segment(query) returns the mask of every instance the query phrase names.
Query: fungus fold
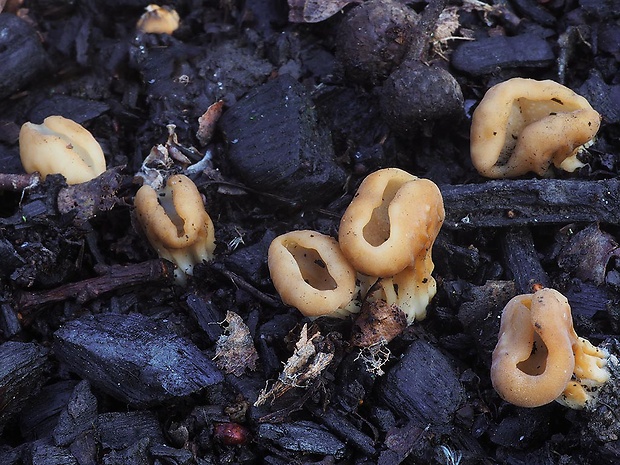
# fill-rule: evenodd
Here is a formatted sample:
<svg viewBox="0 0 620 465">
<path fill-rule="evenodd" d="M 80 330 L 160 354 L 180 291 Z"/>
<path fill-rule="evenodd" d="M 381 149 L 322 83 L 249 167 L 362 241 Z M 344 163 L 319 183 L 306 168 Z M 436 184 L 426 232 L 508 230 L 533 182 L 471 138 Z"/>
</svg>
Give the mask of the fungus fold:
<svg viewBox="0 0 620 465">
<path fill-rule="evenodd" d="M 106 161 L 101 147 L 89 131 L 75 121 L 59 116 L 50 116 L 45 118 L 42 124 L 24 123 L 20 129 L 19 140 L 20 158 L 24 168 L 27 173 L 39 172 L 44 180 L 48 174 L 61 174 L 65 177 L 68 184 L 77 184 L 89 181 L 103 173 L 106 169 Z"/>
<path fill-rule="evenodd" d="M 147 185 L 143 185 L 136 194 L 134 201 L 137 218 L 149 241 L 160 257 L 168 260 L 176 264 L 175 276 L 178 282 L 183 283 L 186 275 L 192 275 L 194 265 L 200 262 L 212 260 L 215 247 L 215 239 L 214 228 L 211 218 L 205 210 L 201 195 L 193 181 L 184 175 L 174 175 L 169 178 L 163 188 L 156 190 Z"/>
<path fill-rule="evenodd" d="M 357 271 L 365 275 L 380 278 L 368 294 L 368 299 L 383 299 L 389 304 L 396 304 L 406 315 L 409 323 L 426 316 L 426 307 L 436 292 L 436 283 L 431 274 L 434 267 L 431 254 L 433 244 L 443 223 L 445 214 L 441 192 L 431 180 L 421 179 L 397 168 L 387 168 L 374 172 L 365 178 L 342 218 L 339 231 L 339 243 L 344 255 Z"/>
<path fill-rule="evenodd" d="M 491 378 L 494 388 L 504 400 L 521 407 L 537 407 L 555 400 L 571 408 L 579 409 L 594 405 L 600 388 L 611 376 L 606 368 L 608 354 L 603 350 L 595 347 L 586 339 L 578 337 L 573 328 L 571 310 L 566 297 L 556 290 L 545 288 L 534 293 L 516 296 L 508 302 L 502 313 L 498 342 L 492 355 Z"/>
<path fill-rule="evenodd" d="M 530 171 L 543 176 L 552 164 L 559 168 L 570 172 L 585 165 L 577 159 L 578 152 L 593 139 L 600 126 L 600 115 L 594 110 L 586 99 L 565 86 L 550 80 L 539 81 L 531 79 L 514 78 L 490 87 L 473 114 L 471 128 L 471 161 L 481 175 L 491 178 L 517 177 Z"/>
<path fill-rule="evenodd" d="M 356 272 L 343 255 L 336 240 L 330 237 L 312 230 L 297 230 L 278 236 L 271 243 L 268 253 L 268 265 L 272 281 L 283 302 L 296 308 L 307 317 L 313 318 L 327 316 L 344 318 L 351 313 L 359 311 L 359 307 L 354 300 L 356 293 Z"/>
</svg>

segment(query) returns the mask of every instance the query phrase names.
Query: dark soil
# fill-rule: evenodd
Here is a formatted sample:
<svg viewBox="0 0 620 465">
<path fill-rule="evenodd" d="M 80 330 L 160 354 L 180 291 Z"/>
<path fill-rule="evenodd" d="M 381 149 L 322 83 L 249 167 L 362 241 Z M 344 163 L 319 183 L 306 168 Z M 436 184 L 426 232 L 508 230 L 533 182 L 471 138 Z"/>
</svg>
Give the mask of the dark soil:
<svg viewBox="0 0 620 465">
<path fill-rule="evenodd" d="M 570 299 L 577 334 L 616 353 L 620 324 L 620 206 L 620 5 L 617 0 L 508 0 L 489 5 L 450 1 L 433 48 L 428 35 L 438 23 L 422 1 L 379 2 L 366 35 L 343 25 L 355 4 L 318 23 L 289 23 L 287 3 L 281 0 L 172 1 L 182 24 L 172 36 L 136 32 L 135 24 L 149 2 L 138 0 L 25 0 L 24 5 L 9 1 L 0 16 L 0 464 L 190 464 L 263 463 L 620 464 L 620 402 L 615 378 L 593 411 L 574 411 L 555 403 L 533 409 L 516 408 L 500 399 L 490 383 L 489 367 L 503 305 L 516 294 L 531 292 L 535 284 L 557 288 Z M 355 319 L 310 321 L 281 302 L 270 281 L 265 254 L 273 237 L 297 229 L 311 229 L 336 237 L 339 221 L 362 178 L 383 167 L 397 167 L 438 183 L 444 197 L 447 218 L 433 250 L 438 291 L 425 319 L 406 328 L 380 353 L 363 353 L 351 343 Z M 488 181 L 477 174 L 469 159 L 470 113 L 490 86 L 515 76 L 557 80 L 586 97 L 603 117 L 600 134 L 583 158 L 587 165 L 573 174 L 553 170 L 545 180 L 528 175 L 516 180 Z M 133 197 L 143 180 L 136 176 L 152 147 L 166 143 L 175 163 L 163 171 L 189 174 L 204 195 L 216 232 L 215 261 L 198 265 L 185 286 L 174 284 L 172 265 L 157 258 L 132 216 Z M 24 121 L 38 122 L 55 113 L 84 124 L 102 145 L 109 170 L 91 183 L 68 187 L 60 174 L 34 185 L 19 163 L 18 133 Z M 302 338 L 314 352 L 288 369 L 289 380 L 255 406 L 263 388 L 273 386 Z M 223 101 L 223 114 L 210 141 L 196 136 L 199 117 L 216 101 Z M 408 96 L 407 73 L 381 88 L 403 63 L 416 70 L 416 86 Z M 333 2 L 291 1 L 315 13 Z M 359 61 L 369 58 L 376 72 L 360 71 Z M 400 8 L 397 19 L 384 16 Z M 322 368 L 318 354 L 330 359 Z"/>
</svg>

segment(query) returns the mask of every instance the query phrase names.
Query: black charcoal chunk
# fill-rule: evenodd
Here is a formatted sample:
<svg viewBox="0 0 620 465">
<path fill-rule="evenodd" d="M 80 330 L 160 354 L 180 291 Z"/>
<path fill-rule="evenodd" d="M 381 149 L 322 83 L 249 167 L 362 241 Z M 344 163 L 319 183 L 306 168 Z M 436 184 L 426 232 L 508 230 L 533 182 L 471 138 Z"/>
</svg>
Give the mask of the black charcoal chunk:
<svg viewBox="0 0 620 465">
<path fill-rule="evenodd" d="M 224 320 L 225 315 L 208 297 L 195 293 L 190 293 L 186 299 L 186 303 L 190 312 L 195 318 L 198 324 L 212 343 L 216 343 L 222 333 L 222 329 L 219 323 Z"/>
<path fill-rule="evenodd" d="M 278 446 L 289 451 L 301 452 L 306 454 L 329 455 L 341 460 L 344 456 L 346 447 L 344 443 L 338 439 L 333 435 L 315 423 L 308 421 L 296 421 L 298 422 L 277 424 L 265 423 L 261 424 L 258 429 L 258 435 L 260 440 L 268 440 L 274 443 Z"/>
<path fill-rule="evenodd" d="M 163 442 L 163 435 L 157 418 L 152 411 L 132 411 L 130 412 L 114 412 L 104 413 L 97 416 L 96 425 L 97 434 L 102 447 L 108 449 L 120 450 L 128 448 L 143 439 L 147 439 L 152 444 Z"/>
<path fill-rule="evenodd" d="M 265 285 L 264 279 L 265 258 L 270 245 L 276 235 L 273 231 L 268 229 L 259 242 L 244 247 L 240 247 L 224 259 L 227 269 L 241 276 L 256 285 Z"/>
<path fill-rule="evenodd" d="M 502 238 L 502 247 L 503 255 L 506 266 L 515 282 L 517 294 L 530 293 L 534 292 L 534 286 L 550 287 L 550 281 L 540 262 L 538 254 L 535 248 L 531 232 L 528 228 L 522 227 L 517 228 L 511 228 L 506 232 Z"/>
<path fill-rule="evenodd" d="M 31 450 L 30 464 L 35 465 L 78 465 L 76 458 L 67 449 L 55 446 L 43 441 L 39 441 L 34 444 Z"/>
<path fill-rule="evenodd" d="M 151 456 L 161 460 L 164 463 L 172 463 L 178 465 L 190 465 L 195 463 L 194 461 L 193 454 L 189 450 L 183 449 L 179 449 L 168 446 L 162 444 L 158 444 L 151 447 L 149 451 Z"/>
<path fill-rule="evenodd" d="M 616 124 L 620 122 L 620 84 L 610 85 L 605 83 L 599 73 L 593 71 L 589 77 L 578 90 L 578 93 L 586 98 L 590 102 L 594 109 L 598 111 L 602 116 L 606 124 Z"/>
<path fill-rule="evenodd" d="M 57 446 L 67 446 L 77 438 L 93 428 L 97 414 L 97 400 L 90 390 L 90 386 L 87 381 L 81 381 L 76 387 L 66 407 L 61 413 L 56 427 L 53 433 L 54 441 Z"/>
<path fill-rule="evenodd" d="M 7 339 L 9 339 L 21 332 L 22 327 L 18 317 L 18 313 L 14 310 L 10 304 L 6 303 L 2 303 L 0 306 L 0 333 Z"/>
<path fill-rule="evenodd" d="M 34 108 L 30 110 L 28 118 L 32 122 L 36 124 L 42 123 L 45 118 L 52 115 L 60 115 L 82 124 L 99 116 L 110 109 L 106 103 L 72 96 L 58 94 L 50 97 L 38 103 Z"/>
<path fill-rule="evenodd" d="M 378 391 L 382 400 L 395 411 L 423 426 L 430 424 L 435 425 L 448 424 L 451 420 L 453 415 L 459 407 L 464 398 L 464 390 L 460 383 L 455 369 L 448 358 L 440 351 L 428 342 L 421 340 L 417 340 L 412 343 L 398 363 L 388 372 Z"/>
<path fill-rule="evenodd" d="M 343 416 L 343 414 L 336 409 L 330 408 L 323 410 L 319 408 L 314 408 L 313 412 L 327 428 L 340 438 L 365 454 L 371 456 L 375 455 L 376 451 L 373 439 L 359 430 L 356 426 Z"/>
<path fill-rule="evenodd" d="M 313 103 L 301 84 L 288 75 L 281 75 L 254 90 L 224 113 L 219 123 L 228 143 L 228 159 L 247 185 L 262 192 L 270 193 L 306 203 L 316 203 L 326 199 L 338 192 L 345 181 L 345 172 L 334 162 L 334 152 L 329 131 L 319 125 Z"/>
<path fill-rule="evenodd" d="M 11 274 L 16 268 L 25 264 L 25 260 L 18 254 L 13 245 L 13 244 L 4 238 L 0 238 L 0 263 L 2 263 L 2 267 L 0 267 L 0 276 L 5 277 Z"/>
<path fill-rule="evenodd" d="M 13 415 L 22 410 L 31 397 L 37 394 L 41 387 L 47 379 L 48 359 L 48 351 L 35 343 L 27 343 L 8 341 L 0 346 L 0 433 Z"/>
<path fill-rule="evenodd" d="M 59 415 L 66 407 L 72 394 L 77 382 L 73 380 L 64 380 L 43 387 L 38 394 L 31 399 L 19 415 L 19 424 L 22 435 L 27 439 L 32 440 L 51 436 L 54 429 L 57 424 Z"/>
<path fill-rule="evenodd" d="M 27 22 L 13 14 L 1 13 L 0 19 L 0 100 L 5 98 L 24 87 L 47 67 L 47 55 L 43 48 L 36 32 Z"/>
<path fill-rule="evenodd" d="M 72 321 L 61 328 L 54 335 L 54 350 L 58 359 L 94 386 L 124 402 L 136 406 L 148 406 L 187 396 L 204 388 L 222 381 L 223 377 L 211 360 L 190 342 L 170 332 L 165 325 L 140 314 L 121 315 L 117 314 L 101 314 Z"/>
<path fill-rule="evenodd" d="M 491 37 L 471 42 L 464 43 L 457 48 L 452 55 L 451 63 L 457 70 L 476 76 L 491 73 L 499 69 L 530 67 L 546 67 L 551 65 L 555 59 L 553 51 L 548 43 L 540 37 L 530 34 L 523 34 L 517 36 L 509 37 L 503 36 Z"/>
<path fill-rule="evenodd" d="M 111 451 L 104 456 L 102 462 L 103 465 L 149 465 L 152 463 L 161 463 L 159 462 L 152 462 L 149 458 L 148 452 L 149 440 L 148 438 L 143 438 L 136 442 L 126 449 L 117 451 L 115 450 Z"/>
</svg>

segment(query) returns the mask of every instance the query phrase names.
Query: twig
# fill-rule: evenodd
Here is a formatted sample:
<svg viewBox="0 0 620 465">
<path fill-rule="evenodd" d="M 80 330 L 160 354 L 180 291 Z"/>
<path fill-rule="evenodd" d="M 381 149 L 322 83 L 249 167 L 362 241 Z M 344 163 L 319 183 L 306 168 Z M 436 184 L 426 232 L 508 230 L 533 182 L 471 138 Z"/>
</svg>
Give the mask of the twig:
<svg viewBox="0 0 620 465">
<path fill-rule="evenodd" d="M 575 222 L 597 222 L 613 224 L 620 224 L 620 179 L 612 179 L 596 181 L 541 179 L 532 180 L 509 180 L 489 181 L 481 184 L 459 185 L 445 185 L 440 187 L 444 200 L 446 212 L 445 227 L 451 229 L 468 229 L 494 227 L 531 226 L 554 224 L 565 224 Z"/>
<path fill-rule="evenodd" d="M 16 191 L 18 192 L 36 186 L 41 180 L 39 173 L 35 173 L 29 174 L 14 174 L 0 173 L 0 191 Z"/>
<path fill-rule="evenodd" d="M 51 290 L 38 292 L 22 292 L 16 296 L 18 315 L 25 327 L 30 324 L 42 306 L 71 299 L 75 299 L 80 304 L 94 299 L 105 293 L 126 288 L 135 285 L 143 285 L 147 283 L 165 283 L 172 284 L 174 277 L 174 266 L 165 260 L 155 259 L 146 262 L 124 266 L 120 265 L 109 266 L 105 275 L 88 279 L 74 283 L 70 283 Z"/>
</svg>

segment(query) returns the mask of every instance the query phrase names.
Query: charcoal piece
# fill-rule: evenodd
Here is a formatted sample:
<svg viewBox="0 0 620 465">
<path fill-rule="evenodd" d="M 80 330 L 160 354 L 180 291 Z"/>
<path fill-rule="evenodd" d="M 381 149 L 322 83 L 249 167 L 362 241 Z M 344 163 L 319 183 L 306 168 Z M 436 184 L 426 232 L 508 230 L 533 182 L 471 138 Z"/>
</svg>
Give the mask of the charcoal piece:
<svg viewBox="0 0 620 465">
<path fill-rule="evenodd" d="M 96 422 L 96 432 L 102 447 L 117 450 L 125 449 L 133 445 L 142 439 L 147 439 L 153 444 L 163 442 L 163 435 L 157 418 L 153 412 L 149 411 L 132 411 L 130 412 L 113 412 L 98 414 Z"/>
<path fill-rule="evenodd" d="M 25 264 L 25 260 L 18 254 L 12 244 L 7 240 L 3 238 L 0 238 L 0 263 L 2 263 L 2 267 L 0 267 L 0 276 L 5 277 L 11 274 L 16 268 Z"/>
<path fill-rule="evenodd" d="M 422 447 L 422 438 L 425 431 L 414 423 L 416 422 L 410 422 L 401 428 L 392 428 L 388 433 L 385 440 L 386 449 L 382 450 L 377 463 L 379 465 L 399 465 L 405 458 L 409 456 L 414 449 Z"/>
<path fill-rule="evenodd" d="M 76 387 L 70 398 L 66 407 L 61 413 L 56 427 L 53 433 L 54 442 L 58 446 L 67 446 L 77 438 L 92 429 L 97 415 L 97 401 L 91 390 L 87 381 L 81 381 Z"/>
<path fill-rule="evenodd" d="M 584 11 L 598 19 L 610 19 L 616 17 L 620 9 L 620 0 L 609 0 L 605 1 L 595 0 L 579 0 L 579 4 Z"/>
<path fill-rule="evenodd" d="M 30 400 L 24 409 L 20 412 L 19 419 L 20 431 L 25 438 L 32 440 L 51 436 L 56 425 L 60 414 L 66 407 L 72 394 L 77 382 L 73 380 L 67 380 L 58 382 L 43 387 L 39 393 Z"/>
<path fill-rule="evenodd" d="M 6 303 L 2 303 L 0 306 L 0 333 L 7 339 L 9 339 L 16 335 L 20 332 L 22 328 L 18 317 L 18 313 L 14 310 L 10 304 Z"/>
<path fill-rule="evenodd" d="M 600 74 L 596 71 L 592 71 L 588 78 L 578 90 L 578 93 L 586 98 L 590 102 L 594 109 L 600 113 L 607 124 L 616 124 L 620 122 L 620 84 L 610 85 L 605 83 Z"/>
<path fill-rule="evenodd" d="M 29 121 L 35 124 L 41 124 L 46 117 L 53 115 L 60 115 L 81 124 L 91 120 L 99 116 L 110 109 L 106 103 L 85 99 L 73 96 L 57 94 L 50 97 L 40 102 L 31 109 L 28 114 Z"/>
<path fill-rule="evenodd" d="M 189 450 L 183 449 L 179 449 L 161 444 L 157 444 L 152 446 L 149 450 L 151 456 L 162 461 L 164 463 L 173 463 L 177 465 L 191 465 L 195 463 L 193 455 Z"/>
<path fill-rule="evenodd" d="M 3 12 L 0 16 L 0 64 L 0 100 L 4 99 L 28 84 L 48 66 L 48 57 L 42 46 L 36 31 L 25 21 L 15 15 Z"/>
<path fill-rule="evenodd" d="M 265 270 L 265 259 L 269 247 L 276 235 L 272 230 L 267 230 L 260 241 L 254 244 L 236 249 L 233 253 L 224 258 L 224 262 L 229 270 L 243 277 L 243 278 L 256 285 L 266 285 L 265 279 L 266 275 Z"/>
<path fill-rule="evenodd" d="M 540 262 L 536 249 L 535 249 L 531 232 L 528 228 L 521 227 L 519 228 L 511 228 L 502 236 L 502 248 L 504 260 L 506 267 L 510 272 L 515 283 L 517 294 L 534 293 L 534 286 L 538 286 L 549 287 L 550 281 Z"/>
<path fill-rule="evenodd" d="M 558 266 L 567 272 L 573 277 L 576 277 L 583 281 L 590 281 L 598 285 L 602 284 L 605 280 L 607 265 L 612 256 L 619 256 L 618 244 L 610 234 L 600 230 L 598 224 L 594 223 L 573 234 L 568 243 L 563 246 L 557 259 Z"/>
<path fill-rule="evenodd" d="M 552 26 L 556 23 L 556 17 L 535 0 L 513 0 L 512 4 L 519 13 L 531 19 L 537 23 L 544 26 Z"/>
<path fill-rule="evenodd" d="M 328 407 L 324 410 L 317 408 L 311 409 L 315 416 L 332 432 L 346 443 L 351 445 L 368 456 L 374 456 L 376 452 L 373 439 L 362 432 L 348 420 L 337 410 Z"/>
<path fill-rule="evenodd" d="M 76 438 L 69 447 L 69 449 L 80 465 L 88 465 L 97 463 L 98 447 L 98 443 L 93 430 L 83 435 Z"/>
<path fill-rule="evenodd" d="M 30 459 L 29 463 L 32 465 L 78 465 L 76 458 L 65 448 L 58 447 L 43 441 L 38 441 L 33 446 L 30 452 Z"/>
<path fill-rule="evenodd" d="M 48 361 L 48 351 L 35 343 L 27 343 L 8 341 L 0 346 L 0 433 L 14 414 L 22 410 L 32 396 L 36 395 L 47 379 Z"/>
<path fill-rule="evenodd" d="M 346 448 L 345 444 L 326 430 L 315 423 L 303 420 L 298 422 L 276 424 L 264 423 L 260 424 L 258 428 L 258 439 L 271 441 L 281 448 L 292 451 L 308 454 L 327 455 L 331 455 L 340 460 L 344 457 Z"/>
<path fill-rule="evenodd" d="M 365 362 L 361 356 L 359 351 L 355 351 L 345 357 L 339 366 L 336 378 L 335 402 L 343 409 L 349 413 L 356 411 L 369 393 L 372 391 L 376 378 L 368 369 Z"/>
<path fill-rule="evenodd" d="M 491 363 L 491 355 L 497 343 L 501 315 L 504 307 L 508 302 L 512 298 L 517 294 L 514 282 L 510 281 L 487 281 L 483 286 L 473 286 L 462 293 L 463 302 L 456 305 L 459 309 L 458 318 L 465 330 L 473 339 L 478 351 L 478 355 L 484 365 L 490 367 Z M 450 288 L 450 283 L 444 283 L 446 289 Z"/>
<path fill-rule="evenodd" d="M 493 430 L 490 436 L 491 441 L 496 444 L 517 449 L 532 447 L 541 441 L 546 435 L 555 404 L 550 404 L 536 409 L 527 409 L 525 408 L 517 409 L 515 415 L 505 416 Z"/>
<path fill-rule="evenodd" d="M 454 185 L 444 185 L 440 186 L 445 206 L 446 216 L 444 227 L 452 229 L 467 229 L 529 225 L 563 224 L 577 222 L 596 222 L 616 224 L 620 223 L 620 211 L 617 207 L 620 202 L 620 179 L 614 178 L 605 180 L 593 181 L 546 179 L 488 181 L 480 184 Z"/>
<path fill-rule="evenodd" d="M 464 390 L 460 383 L 455 369 L 448 358 L 440 351 L 428 342 L 421 340 L 417 340 L 412 342 L 408 349 L 396 365 L 390 369 L 377 391 L 382 401 L 399 414 L 414 421 L 419 425 L 437 425 L 449 423 L 464 398 Z"/>
<path fill-rule="evenodd" d="M 256 89 L 224 113 L 219 123 L 228 143 L 228 159 L 237 172 L 249 186 L 260 191 L 275 194 L 306 203 L 315 203 L 323 201 L 338 192 L 345 180 L 345 172 L 334 162 L 334 153 L 329 132 L 318 124 L 313 102 L 305 93 L 302 85 L 288 75 L 282 75 Z"/>
<path fill-rule="evenodd" d="M 450 63 L 458 70 L 476 76 L 488 74 L 500 69 L 532 67 L 546 67 L 553 64 L 555 56 L 549 44 L 543 39 L 537 36 L 529 34 L 524 34 L 510 37 L 503 36 L 491 37 L 464 43 L 454 50 Z"/>
<path fill-rule="evenodd" d="M 336 41 L 336 57 L 341 63 L 348 78 L 352 81 L 360 84 L 374 86 L 379 85 L 402 61 L 412 41 L 414 30 L 419 18 L 413 9 L 397 1 L 391 0 L 369 0 L 351 9 L 339 26 Z"/>
<path fill-rule="evenodd" d="M 103 457 L 102 464 L 105 465 L 149 465 L 152 463 L 158 463 L 151 461 L 148 455 L 148 447 L 150 442 L 148 438 L 142 438 L 127 448 L 119 451 L 115 450 L 108 453 Z"/>
<path fill-rule="evenodd" d="M 54 334 L 54 351 L 59 360 L 94 386 L 124 402 L 137 406 L 148 406 L 187 396 L 204 388 L 222 381 L 223 377 L 211 360 L 189 341 L 173 334 L 161 323 L 140 314 L 121 315 L 117 314 L 101 314 L 71 321 Z"/>
<path fill-rule="evenodd" d="M 210 343 L 216 343 L 222 333 L 222 329 L 219 323 L 224 320 L 225 314 L 218 308 L 214 305 L 212 301 L 205 296 L 195 293 L 190 293 L 186 299 L 186 303 L 191 313 L 196 319 L 200 328 L 202 329 L 209 339 Z"/>
<path fill-rule="evenodd" d="M 0 161 L 2 168 L 2 173 L 23 173 L 24 171 L 19 155 L 19 151 L 14 147 L 9 147 L 5 145 L 0 143 Z M 18 139 L 17 137 L 10 143 L 16 143 Z"/>
</svg>

